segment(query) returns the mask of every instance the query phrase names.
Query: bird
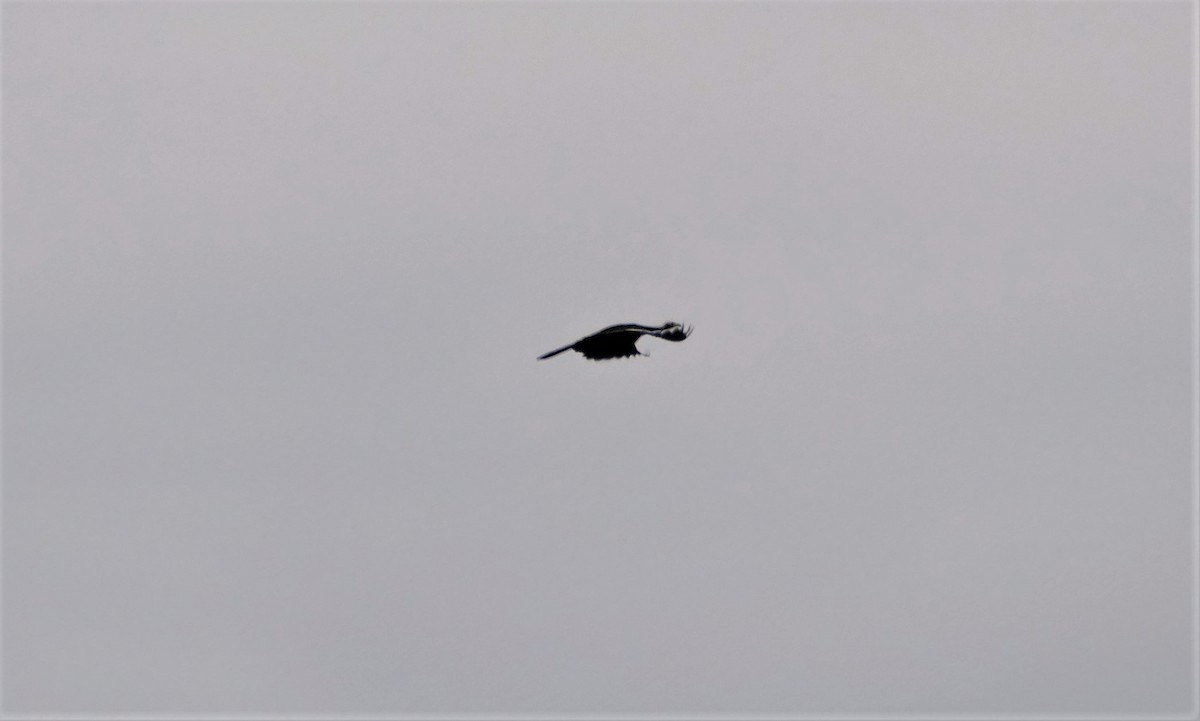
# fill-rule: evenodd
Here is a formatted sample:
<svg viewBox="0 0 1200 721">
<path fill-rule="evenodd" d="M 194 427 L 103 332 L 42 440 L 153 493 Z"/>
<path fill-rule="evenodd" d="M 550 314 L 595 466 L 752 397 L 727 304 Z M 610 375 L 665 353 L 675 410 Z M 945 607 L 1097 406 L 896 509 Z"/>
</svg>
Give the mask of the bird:
<svg viewBox="0 0 1200 721">
<path fill-rule="evenodd" d="M 591 360 L 601 360 L 643 355 L 636 347 L 635 343 L 642 335 L 651 335 L 675 342 L 683 341 L 691 334 L 692 328 L 676 322 L 667 322 L 660 326 L 654 327 L 635 324 L 624 324 L 611 326 L 567 345 L 539 356 L 537 360 L 544 360 L 569 350 L 575 350 Z"/>
</svg>

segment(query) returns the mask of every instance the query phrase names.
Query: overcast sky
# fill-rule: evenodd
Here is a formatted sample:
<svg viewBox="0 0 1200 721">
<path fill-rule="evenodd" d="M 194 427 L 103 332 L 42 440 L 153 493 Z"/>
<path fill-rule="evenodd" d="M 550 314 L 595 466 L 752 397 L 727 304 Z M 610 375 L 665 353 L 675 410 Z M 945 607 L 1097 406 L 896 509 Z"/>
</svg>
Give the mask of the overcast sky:
<svg viewBox="0 0 1200 721">
<path fill-rule="evenodd" d="M 1193 703 L 1192 210 L 1194 3 L 160 3 L 3 3 L 3 704 L 7 714 L 36 713 L 778 713 L 1189 714 Z M 593 363 L 571 352 L 540 363 L 535 356 L 613 323 L 694 323 L 687 342 L 640 341 L 649 358 Z"/>
</svg>

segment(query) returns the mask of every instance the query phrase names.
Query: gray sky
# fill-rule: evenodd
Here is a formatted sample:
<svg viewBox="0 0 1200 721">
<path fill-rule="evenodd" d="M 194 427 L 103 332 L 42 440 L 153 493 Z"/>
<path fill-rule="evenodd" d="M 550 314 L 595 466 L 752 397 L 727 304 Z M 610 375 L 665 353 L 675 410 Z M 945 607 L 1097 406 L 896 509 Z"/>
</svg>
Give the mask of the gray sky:
<svg viewBox="0 0 1200 721">
<path fill-rule="evenodd" d="M 667 4 L 5 3 L 3 8 L 4 712 L 637 713 L 1189 713 L 1193 696 L 1191 414 L 1192 3 L 673 3 Z M 573 353 L 538 363 L 535 356 L 614 322 L 693 322 L 688 342 L 641 341 L 650 358 L 594 364 Z"/>
</svg>

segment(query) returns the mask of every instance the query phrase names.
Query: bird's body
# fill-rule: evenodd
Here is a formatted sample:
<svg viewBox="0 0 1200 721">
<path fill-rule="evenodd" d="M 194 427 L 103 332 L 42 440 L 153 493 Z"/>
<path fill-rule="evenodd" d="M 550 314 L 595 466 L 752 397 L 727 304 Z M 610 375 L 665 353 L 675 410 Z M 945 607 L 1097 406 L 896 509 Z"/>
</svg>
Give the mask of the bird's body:
<svg viewBox="0 0 1200 721">
<path fill-rule="evenodd" d="M 682 341 L 690 335 L 692 329 L 684 327 L 681 323 L 669 322 L 661 326 L 653 327 L 634 324 L 625 324 L 611 326 L 589 336 L 540 356 L 538 360 L 546 359 L 569 350 L 575 350 L 591 360 L 600 360 L 642 355 L 635 345 L 637 340 L 644 335 L 650 335 L 676 342 Z"/>
</svg>

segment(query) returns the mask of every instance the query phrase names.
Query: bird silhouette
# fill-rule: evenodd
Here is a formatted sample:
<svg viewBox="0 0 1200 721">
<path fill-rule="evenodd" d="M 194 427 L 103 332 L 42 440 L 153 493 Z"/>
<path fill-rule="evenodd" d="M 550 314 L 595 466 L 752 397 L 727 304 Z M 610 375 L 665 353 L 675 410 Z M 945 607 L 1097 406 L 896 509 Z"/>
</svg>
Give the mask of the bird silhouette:
<svg viewBox="0 0 1200 721">
<path fill-rule="evenodd" d="M 569 350 L 575 350 L 591 360 L 601 360 L 641 355 L 645 355 L 638 350 L 635 344 L 642 335 L 651 335 L 671 341 L 680 342 L 687 338 L 692 332 L 691 328 L 675 322 L 667 322 L 661 326 L 653 327 L 634 324 L 614 325 L 567 345 L 539 356 L 537 360 L 544 360 Z"/>
</svg>

